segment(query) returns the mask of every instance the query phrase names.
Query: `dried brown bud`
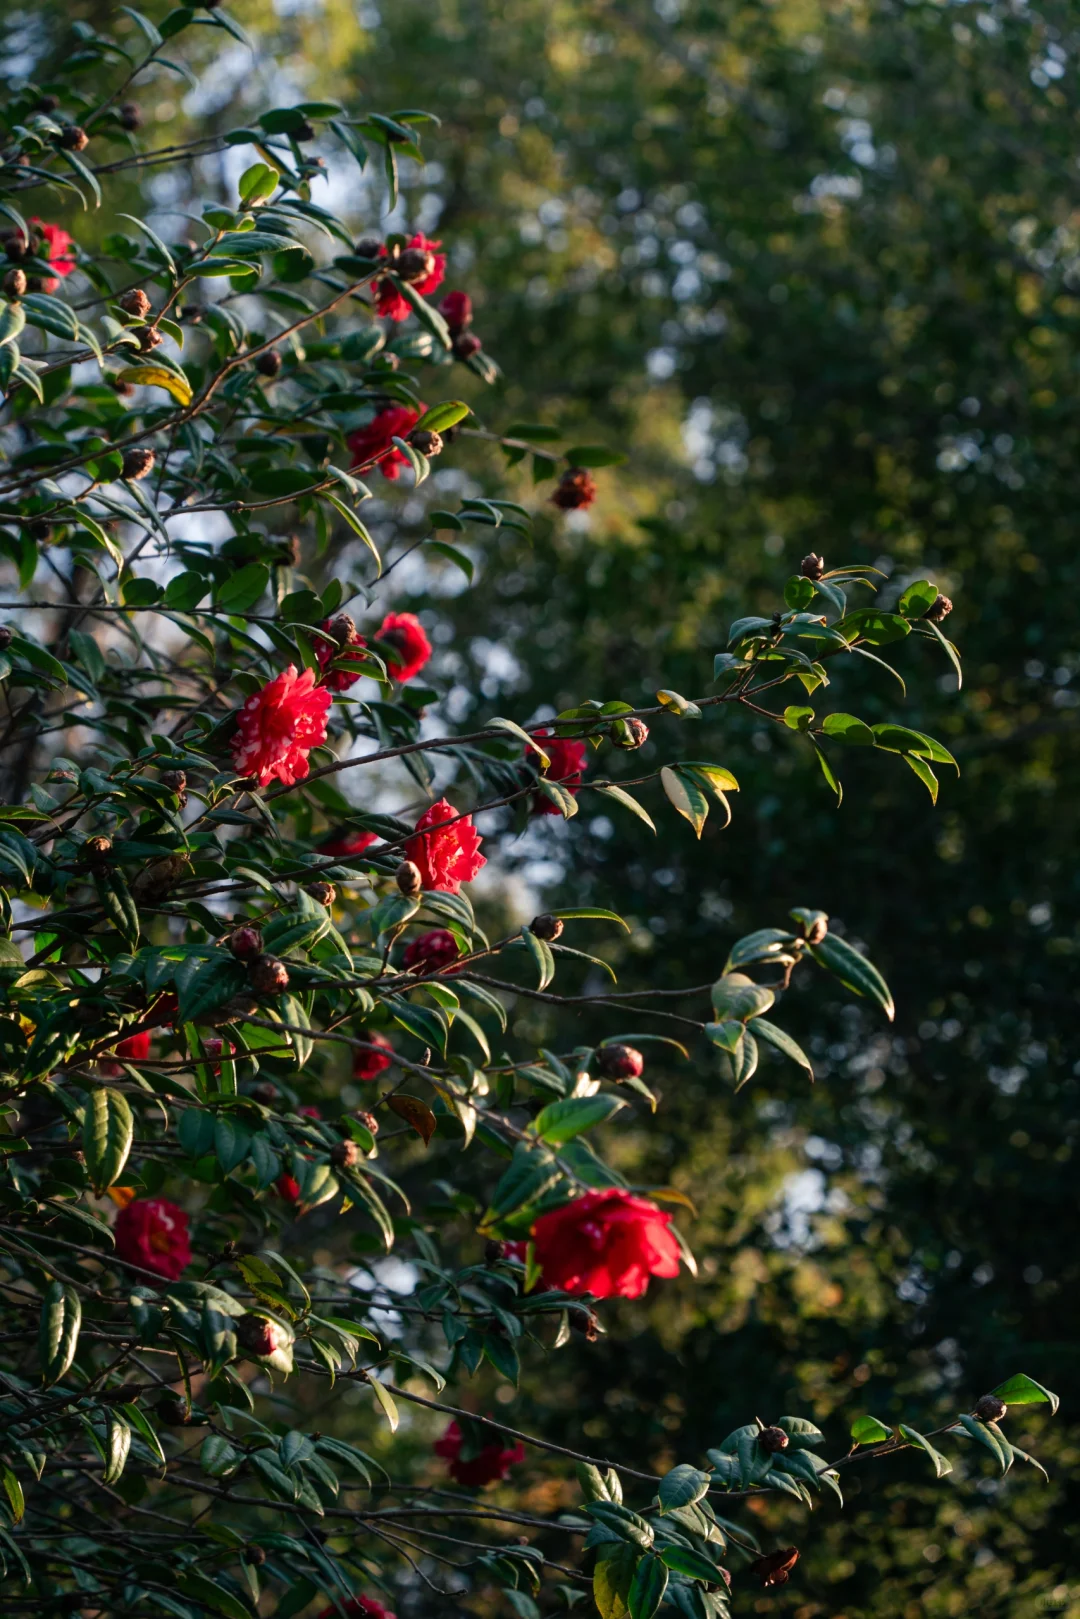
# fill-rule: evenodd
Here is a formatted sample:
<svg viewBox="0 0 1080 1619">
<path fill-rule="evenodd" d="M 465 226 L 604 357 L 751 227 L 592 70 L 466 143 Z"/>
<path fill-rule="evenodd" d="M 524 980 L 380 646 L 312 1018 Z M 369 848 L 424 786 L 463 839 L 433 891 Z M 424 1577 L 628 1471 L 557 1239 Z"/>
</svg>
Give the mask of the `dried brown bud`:
<svg viewBox="0 0 1080 1619">
<path fill-rule="evenodd" d="M 296 535 L 291 535 L 276 545 L 274 549 L 273 558 L 275 565 L 281 567 L 297 567 L 301 561 L 302 551 L 300 538 Z"/>
<path fill-rule="evenodd" d="M 360 1149 L 355 1141 L 348 1139 L 337 1144 L 331 1149 L 330 1158 L 333 1165 L 339 1169 L 350 1169 L 355 1167 L 360 1163 L 362 1156 Z"/>
<path fill-rule="evenodd" d="M 130 290 L 118 299 L 118 303 L 125 312 L 139 319 L 144 319 L 151 310 L 151 301 L 143 289 L 136 288 Z"/>
<path fill-rule="evenodd" d="M 242 1555 L 243 1561 L 250 1566 L 259 1567 L 263 1566 L 267 1559 L 267 1554 L 264 1548 L 255 1544 L 249 1544 L 244 1549 Z"/>
<path fill-rule="evenodd" d="M 109 384 L 118 396 L 122 397 L 129 397 L 133 395 L 135 390 L 133 385 L 123 380 L 116 376 L 111 376 L 107 379 Z"/>
<path fill-rule="evenodd" d="M 143 119 L 140 107 L 135 102 L 125 102 L 118 108 L 118 117 L 122 129 L 132 133 L 142 127 Z"/>
<path fill-rule="evenodd" d="M 253 990 L 259 995 L 274 995 L 284 993 L 289 984 L 289 975 L 285 963 L 269 954 L 259 956 L 251 965 L 249 972 L 249 981 Z"/>
<path fill-rule="evenodd" d="M 415 898 L 422 892 L 422 875 L 419 868 L 414 862 L 406 860 L 398 866 L 395 876 L 395 880 L 400 893 L 407 898 Z"/>
<path fill-rule="evenodd" d="M 19 261 L 25 257 L 29 250 L 29 244 L 24 236 L 19 232 L 8 233 L 4 238 L 4 248 L 6 255 L 10 260 Z"/>
<path fill-rule="evenodd" d="M 596 1342 L 599 1335 L 599 1318 L 591 1309 L 584 1314 L 579 1310 L 575 1309 L 568 1312 L 569 1324 L 572 1330 L 585 1337 L 587 1342 Z"/>
<path fill-rule="evenodd" d="M 191 1419 L 188 1407 L 184 1400 L 174 1393 L 166 1393 L 158 1401 L 156 1407 L 156 1413 L 160 1420 L 166 1424 L 171 1426 L 187 1424 Z"/>
<path fill-rule="evenodd" d="M 644 745 L 649 735 L 649 728 L 640 718 L 616 719 L 609 728 L 609 738 L 614 745 L 626 751 L 633 751 Z"/>
<path fill-rule="evenodd" d="M 12 643 L 14 633 L 8 625 L 0 625 L 0 651 L 5 651 Z"/>
<path fill-rule="evenodd" d="M 530 925 L 530 930 L 535 937 L 546 942 L 552 942 L 560 938 L 564 930 L 564 924 L 563 920 L 549 913 L 542 913 L 533 919 Z"/>
<path fill-rule="evenodd" d="M 490 1239 L 485 1243 L 484 1252 L 484 1260 L 486 1265 L 491 1266 L 501 1260 L 504 1254 L 504 1245 L 500 1240 Z"/>
<path fill-rule="evenodd" d="M 617 1081 L 640 1077 L 643 1072 L 644 1062 L 642 1055 L 636 1048 L 619 1043 L 613 1043 L 600 1046 L 596 1053 L 595 1064 L 597 1071 L 602 1077 Z"/>
<path fill-rule="evenodd" d="M 9 270 L 3 278 L 3 288 L 6 295 L 13 301 L 21 300 L 27 289 L 27 277 L 22 268 L 16 267 Z"/>
<path fill-rule="evenodd" d="M 799 931 L 809 946 L 815 947 L 821 944 L 828 932 L 828 918 L 823 915 L 818 915 L 808 924 L 804 922 L 799 924 Z"/>
<path fill-rule="evenodd" d="M 143 903 L 155 904 L 166 896 L 190 871 L 190 859 L 185 853 L 174 853 L 152 861 L 137 874 L 131 884 L 131 891 L 136 900 Z"/>
<path fill-rule="evenodd" d="M 337 898 L 337 890 L 332 883 L 304 883 L 304 894 L 310 894 L 313 900 L 317 900 L 319 904 L 328 906 L 332 905 Z"/>
<path fill-rule="evenodd" d="M 365 1126 L 373 1136 L 377 1135 L 379 1130 L 379 1122 L 373 1113 L 367 1111 L 358 1111 L 355 1115 L 358 1122 Z"/>
<path fill-rule="evenodd" d="M 552 502 L 561 509 L 570 510 L 587 507 L 592 504 L 595 499 L 597 491 L 595 480 L 585 468 L 570 467 L 562 476 L 551 498 Z"/>
<path fill-rule="evenodd" d="M 300 121 L 295 128 L 289 131 L 290 137 L 298 143 L 309 141 L 315 138 L 316 131 L 313 125 L 305 118 Z"/>
<path fill-rule="evenodd" d="M 939 623 L 953 611 L 953 601 L 943 594 L 939 593 L 934 601 L 922 616 L 928 621 L 934 623 Z"/>
<path fill-rule="evenodd" d="M 415 429 L 409 434 L 407 442 L 420 453 L 426 457 L 431 458 L 438 456 L 442 452 L 444 445 L 443 437 L 437 432 L 424 429 Z"/>
<path fill-rule="evenodd" d="M 160 777 L 161 784 L 176 794 L 180 801 L 182 808 L 187 800 L 187 780 L 186 773 L 182 770 L 162 771 Z"/>
<path fill-rule="evenodd" d="M 82 152 L 89 145 L 89 137 L 85 130 L 77 125 L 66 125 L 62 131 L 57 142 L 62 149 L 75 152 Z"/>
<path fill-rule="evenodd" d="M 371 236 L 359 239 L 355 244 L 354 253 L 359 257 L 374 260 L 378 258 L 383 244 L 380 238 Z"/>
<path fill-rule="evenodd" d="M 801 576 L 815 582 L 821 579 L 825 571 L 824 559 L 816 553 L 808 553 L 800 563 L 800 572 Z"/>
<path fill-rule="evenodd" d="M 429 250 L 417 248 L 406 248 L 394 259 L 393 268 L 400 279 L 408 283 L 412 283 L 422 280 L 431 275 L 435 268 L 435 254 Z"/>
<path fill-rule="evenodd" d="M 980 1398 L 975 1405 L 973 1415 L 982 1422 L 996 1422 L 1002 1419 L 1007 1413 L 1008 1406 L 995 1394 L 988 1394 Z"/>
<path fill-rule="evenodd" d="M 798 1560 L 800 1554 L 796 1547 L 788 1547 L 764 1555 L 749 1564 L 749 1572 L 760 1578 L 762 1586 L 766 1588 L 785 1584 L 789 1581 L 791 1572 Z"/>
<path fill-rule="evenodd" d="M 233 930 L 227 940 L 228 947 L 236 959 L 243 961 L 252 961 L 261 955 L 263 947 L 261 930 L 251 925 L 243 924 Z"/>
<path fill-rule="evenodd" d="M 121 477 L 130 481 L 139 481 L 146 478 L 154 468 L 156 458 L 154 450 L 144 447 L 135 447 L 126 451 L 123 456 Z"/>
<path fill-rule="evenodd" d="M 453 339 L 452 351 L 456 359 L 465 361 L 482 349 L 482 341 L 475 333 L 466 331 L 459 334 Z"/>
<path fill-rule="evenodd" d="M 255 369 L 262 375 L 270 379 L 276 378 L 282 369 L 282 356 L 276 349 L 268 349 L 257 355 L 254 361 Z"/>
<path fill-rule="evenodd" d="M 354 644 L 358 639 L 355 623 L 351 616 L 346 613 L 338 613 L 326 622 L 324 633 L 341 648 Z"/>
<path fill-rule="evenodd" d="M 758 1435 L 758 1442 L 766 1453 L 773 1454 L 787 1448 L 789 1444 L 789 1436 L 784 1429 L 778 1426 L 769 1426 L 762 1429 Z"/>
<path fill-rule="evenodd" d="M 139 346 L 142 352 L 150 352 L 163 342 L 163 336 L 157 328 L 152 326 L 144 326 L 138 330 L 138 336 Z"/>
<path fill-rule="evenodd" d="M 259 1358 L 270 1356 L 288 1341 L 285 1331 L 275 1322 L 265 1317 L 249 1313 L 239 1318 L 235 1328 L 238 1345 L 247 1355 Z"/>
<path fill-rule="evenodd" d="M 101 835 L 88 838 L 83 845 L 79 856 L 87 865 L 98 866 L 107 863 L 110 857 L 113 847 L 112 840 L 106 836 Z"/>
<path fill-rule="evenodd" d="M 40 96 L 34 105 L 33 110 L 40 113 L 49 114 L 57 110 L 60 104 L 59 98 L 55 94 L 48 93 Z"/>
<path fill-rule="evenodd" d="M 39 543 L 46 543 L 52 538 L 53 526 L 44 519 L 35 519 L 26 526 L 30 537 Z"/>
</svg>

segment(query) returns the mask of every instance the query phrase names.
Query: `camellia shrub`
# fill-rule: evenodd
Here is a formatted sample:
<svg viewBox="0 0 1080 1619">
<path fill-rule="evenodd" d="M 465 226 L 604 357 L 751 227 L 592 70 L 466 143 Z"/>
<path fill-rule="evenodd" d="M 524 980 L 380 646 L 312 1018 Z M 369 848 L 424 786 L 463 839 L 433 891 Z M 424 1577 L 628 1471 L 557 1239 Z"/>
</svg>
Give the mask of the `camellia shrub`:
<svg viewBox="0 0 1080 1619">
<path fill-rule="evenodd" d="M 933 795 L 950 753 L 928 735 L 833 709 L 829 677 L 842 663 L 877 679 L 884 649 L 917 635 L 960 664 L 941 627 L 951 604 L 921 580 L 886 608 L 874 604 L 873 571 L 806 557 L 772 616 L 738 619 L 692 700 L 663 689 L 648 710 L 588 692 L 554 718 L 500 716 L 471 734 L 455 731 L 429 629 L 395 599 L 396 575 L 360 516 L 372 480 L 413 500 L 435 460 L 476 444 L 531 466 L 557 521 L 598 498 L 593 470 L 619 458 L 531 424 L 485 425 L 483 393 L 500 375 L 474 328 L 469 291 L 448 285 L 445 244 L 418 230 L 380 231 L 428 115 L 311 103 L 265 111 L 250 128 L 157 153 L 139 138 L 138 87 L 181 67 L 193 29 L 240 30 L 222 10 L 173 10 L 156 22 L 127 9 L 117 38 L 82 27 L 59 75 L 13 86 L 3 111 L 0 542 L 10 583 L 0 671 L 4 686 L 0 1063 L 2 1612 L 40 1615 L 361 1615 L 497 1589 L 521 1619 L 592 1593 L 603 1619 L 649 1619 L 663 1605 L 707 1619 L 793 1578 L 799 1549 L 761 1544 L 745 1504 L 776 1493 L 808 1508 L 853 1465 L 913 1447 L 940 1478 L 956 1438 L 1005 1472 L 1019 1457 L 1001 1425 L 1009 1406 L 1055 1398 L 1018 1372 L 932 1435 L 856 1413 L 849 1433 L 827 1436 L 799 1414 L 748 1419 L 658 1476 L 643 1457 L 598 1457 L 520 1429 L 510 1408 L 521 1362 L 603 1331 L 611 1299 L 634 1299 L 692 1269 L 693 1214 L 675 1189 L 631 1185 L 603 1155 L 627 1118 L 646 1128 L 657 1106 L 647 1056 L 705 1053 L 737 1093 L 768 1050 L 805 1084 L 811 1061 L 774 1015 L 793 976 L 824 972 L 892 1017 L 891 994 L 872 963 L 795 894 L 676 1000 L 593 989 L 622 908 L 552 910 L 512 928 L 490 881 L 478 919 L 469 888 L 525 822 L 572 818 L 586 802 L 687 838 L 739 787 L 728 767 L 684 752 L 721 752 L 724 713 L 748 706 L 813 749 L 837 795 L 836 758 L 853 745 L 901 758 Z M 206 202 L 179 241 L 109 201 L 109 190 L 214 149 L 240 154 L 233 196 Z M 469 574 L 486 530 L 531 520 L 524 503 L 469 495 L 452 511 L 429 510 L 421 562 Z M 583 1003 L 611 1023 L 600 1044 L 529 1048 L 509 1012 L 539 1002 L 565 1027 Z M 564 1479 L 577 1506 L 546 1513 L 517 1499 L 523 1467 Z M 372 217 L 341 219 L 319 197 L 329 174 L 361 177 Z M 479 1410 L 468 1385 L 483 1365 L 509 1397 L 500 1417 Z M 386 1255 L 411 1266 L 414 1290 L 391 1292 Z M 651 725 L 668 763 L 634 769 Z"/>
</svg>

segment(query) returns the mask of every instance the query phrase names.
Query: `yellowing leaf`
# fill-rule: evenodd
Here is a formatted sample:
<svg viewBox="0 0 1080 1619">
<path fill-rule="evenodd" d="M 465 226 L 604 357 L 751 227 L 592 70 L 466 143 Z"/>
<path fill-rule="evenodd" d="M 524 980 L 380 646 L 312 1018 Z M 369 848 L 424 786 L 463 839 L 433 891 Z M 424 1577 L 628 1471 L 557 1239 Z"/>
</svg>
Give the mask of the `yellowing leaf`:
<svg viewBox="0 0 1080 1619">
<path fill-rule="evenodd" d="M 125 383 L 160 387 L 168 391 L 183 407 L 189 405 L 193 397 L 191 386 L 185 379 L 176 373 L 161 366 L 150 365 L 127 367 L 117 374 L 117 380 Z"/>
</svg>

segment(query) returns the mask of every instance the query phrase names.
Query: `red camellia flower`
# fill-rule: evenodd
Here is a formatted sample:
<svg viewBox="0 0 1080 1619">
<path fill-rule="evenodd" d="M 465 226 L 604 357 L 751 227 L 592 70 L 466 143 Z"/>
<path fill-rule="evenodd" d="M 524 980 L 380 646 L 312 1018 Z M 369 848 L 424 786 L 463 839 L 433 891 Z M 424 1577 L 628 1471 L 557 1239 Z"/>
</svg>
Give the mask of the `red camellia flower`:
<svg viewBox="0 0 1080 1619">
<path fill-rule="evenodd" d="M 437 970 L 449 965 L 458 959 L 460 952 L 458 944 L 451 932 L 445 929 L 434 929 L 421 935 L 409 944 L 403 955 L 403 964 L 408 969 L 419 967 L 431 970 Z"/>
<path fill-rule="evenodd" d="M 594 478 L 586 469 L 571 467 L 563 474 L 551 497 L 552 503 L 564 510 L 573 510 L 590 506 L 596 498 L 597 488 Z"/>
<path fill-rule="evenodd" d="M 336 837 L 327 840 L 318 846 L 318 852 L 327 856 L 345 857 L 361 853 L 373 843 L 378 841 L 377 834 L 365 831 L 347 831 Z"/>
<path fill-rule="evenodd" d="M 366 640 L 357 630 L 351 618 L 346 614 L 340 614 L 336 619 L 325 619 L 319 627 L 326 633 L 326 640 L 320 638 L 314 645 L 320 669 L 323 673 L 322 684 L 331 691 L 341 692 L 350 688 L 365 672 L 364 665 L 350 657 L 350 649 L 366 647 Z M 327 673 L 327 668 L 336 659 L 345 659 L 349 666 L 336 668 Z"/>
<path fill-rule="evenodd" d="M 320 1120 L 322 1116 L 319 1108 L 311 1103 L 299 1106 L 297 1110 L 298 1115 L 316 1120 Z"/>
<path fill-rule="evenodd" d="M 533 1226 L 536 1258 L 543 1271 L 543 1285 L 573 1294 L 591 1293 L 595 1298 L 617 1297 L 638 1298 L 644 1294 L 651 1276 L 670 1278 L 678 1274 L 680 1251 L 671 1226 L 671 1216 L 647 1199 L 618 1188 L 589 1191 L 566 1205 L 540 1215 Z"/>
<path fill-rule="evenodd" d="M 558 737 L 549 728 L 536 733 L 537 738 L 550 758 L 550 765 L 540 771 L 543 777 L 564 787 L 575 796 L 583 776 L 588 756 L 587 746 L 584 742 Z M 560 811 L 546 796 L 538 792 L 532 798 L 532 814 L 559 815 Z"/>
<path fill-rule="evenodd" d="M 403 272 L 408 254 L 430 255 L 430 267 L 418 276 L 410 274 L 402 276 L 425 298 L 436 290 L 445 278 L 446 257 L 434 251 L 442 245 L 440 241 L 430 240 L 422 233 L 416 233 L 409 239 L 401 256 Z M 377 313 L 382 317 L 398 322 L 406 320 L 413 308 L 389 278 L 383 277 L 376 283 Z M 379 255 L 381 259 L 388 256 L 386 246 L 381 246 Z"/>
<path fill-rule="evenodd" d="M 434 1453 L 447 1460 L 449 1474 L 457 1483 L 471 1487 L 481 1487 L 506 1478 L 511 1467 L 525 1460 L 524 1446 L 519 1442 L 512 1448 L 505 1448 L 497 1438 L 485 1446 L 473 1457 L 461 1457 L 464 1440 L 462 1432 L 457 1422 L 453 1420 L 444 1434 L 434 1445 Z"/>
<path fill-rule="evenodd" d="M 293 664 L 248 699 L 240 709 L 232 748 L 234 764 L 239 775 L 255 776 L 262 787 L 275 778 L 288 786 L 307 776 L 309 751 L 326 741 L 326 716 L 332 702 L 331 692 L 317 686 L 314 670 L 306 669 L 299 676 Z"/>
<path fill-rule="evenodd" d="M 465 291 L 453 290 L 445 295 L 440 303 L 439 308 L 446 321 L 452 336 L 456 336 L 470 326 L 473 318 L 471 299 Z"/>
<path fill-rule="evenodd" d="M 300 1198 L 300 1185 L 296 1178 L 286 1172 L 281 1175 L 275 1182 L 275 1189 L 280 1197 L 285 1201 L 292 1204 L 298 1203 Z"/>
<path fill-rule="evenodd" d="M 70 251 L 74 246 L 74 240 L 68 232 L 61 227 L 50 223 L 45 223 L 34 217 L 28 222 L 36 228 L 44 238 L 48 248 L 48 259 L 56 274 L 45 278 L 42 282 L 42 290 L 48 294 L 54 293 L 59 287 L 58 277 L 67 277 L 76 267 L 76 262 Z"/>
<path fill-rule="evenodd" d="M 390 1066 L 394 1049 L 390 1041 L 381 1034 L 375 1033 L 369 1036 L 371 1044 L 382 1049 L 376 1051 L 354 1048 L 353 1077 L 361 1081 L 372 1081 Z"/>
<path fill-rule="evenodd" d="M 471 881 L 487 862 L 479 852 L 481 840 L 469 816 L 454 820 L 457 813 L 447 800 L 438 800 L 417 821 L 416 835 L 405 843 L 405 858 L 413 862 L 420 870 L 423 890 L 457 893 L 464 882 Z M 452 821 L 451 825 L 440 825 Z"/>
<path fill-rule="evenodd" d="M 345 1603 L 343 1611 L 348 1619 L 396 1619 L 396 1615 L 372 1597 L 360 1596 Z M 318 1615 L 316 1619 L 339 1619 L 339 1609 L 329 1606 Z"/>
<path fill-rule="evenodd" d="M 386 658 L 387 669 L 392 678 L 402 683 L 411 680 L 425 665 L 432 655 L 432 646 L 418 618 L 412 613 L 388 613 L 377 631 L 377 639 L 386 642 L 394 651 L 394 656 Z"/>
<path fill-rule="evenodd" d="M 192 1256 L 188 1233 L 189 1220 L 186 1212 L 166 1199 L 136 1199 L 120 1211 L 114 1227 L 116 1254 L 120 1259 L 173 1281 L 177 1280 L 191 1262 Z"/>
<path fill-rule="evenodd" d="M 119 1042 L 114 1049 L 114 1056 L 136 1063 L 146 1059 L 150 1052 L 151 1036 L 147 1030 L 131 1036 Z M 101 1074 L 105 1077 L 115 1078 L 123 1075 L 123 1069 L 119 1063 L 107 1057 L 99 1060 L 98 1067 Z"/>
<path fill-rule="evenodd" d="M 391 406 L 379 412 L 370 423 L 347 436 L 346 443 L 352 455 L 351 467 L 356 468 L 377 461 L 384 476 L 391 481 L 396 481 L 400 475 L 401 469 L 409 464 L 405 455 L 392 443 L 393 437 L 406 438 L 418 421 L 425 407 L 421 404 L 417 410 L 401 404 Z"/>
</svg>

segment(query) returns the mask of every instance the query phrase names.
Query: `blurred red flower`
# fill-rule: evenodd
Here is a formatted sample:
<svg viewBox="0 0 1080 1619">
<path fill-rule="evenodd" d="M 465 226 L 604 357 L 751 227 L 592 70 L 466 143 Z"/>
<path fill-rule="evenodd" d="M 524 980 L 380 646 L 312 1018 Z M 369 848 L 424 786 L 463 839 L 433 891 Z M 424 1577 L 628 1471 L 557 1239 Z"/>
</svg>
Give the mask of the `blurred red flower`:
<svg viewBox="0 0 1080 1619">
<path fill-rule="evenodd" d="M 343 1610 L 348 1619 L 396 1619 L 396 1615 L 372 1597 L 361 1596 L 345 1602 Z M 332 1606 L 322 1611 L 316 1619 L 340 1619 L 339 1610 Z"/>
<path fill-rule="evenodd" d="M 467 292 L 452 289 L 441 300 L 439 307 L 453 336 L 463 331 L 471 324 L 473 315 L 471 299 Z"/>
<path fill-rule="evenodd" d="M 365 426 L 348 435 L 346 441 L 352 456 L 351 467 L 356 468 L 377 461 L 384 476 L 391 481 L 396 481 L 403 467 L 409 465 L 406 456 L 392 444 L 393 437 L 406 438 L 419 419 L 424 406 L 416 410 L 404 405 L 393 405 L 381 411 Z"/>
<path fill-rule="evenodd" d="M 192 1256 L 188 1233 L 189 1217 L 185 1211 L 166 1199 L 136 1199 L 119 1212 L 114 1228 L 117 1258 L 173 1281 L 177 1280 L 191 1262 Z"/>
<path fill-rule="evenodd" d="M 378 1051 L 364 1050 L 354 1047 L 353 1070 L 353 1078 L 362 1081 L 372 1081 L 390 1066 L 394 1049 L 390 1041 L 383 1035 L 375 1033 L 368 1037 L 371 1044 L 383 1048 Z M 386 1051 L 392 1055 L 385 1055 Z"/>
<path fill-rule="evenodd" d="M 288 786 L 308 775 L 308 752 L 326 741 L 326 716 L 333 700 L 329 691 L 316 686 L 315 672 L 309 668 L 299 675 L 294 665 L 290 666 L 245 701 L 239 712 L 232 750 L 235 768 L 240 775 L 254 775 L 262 787 L 275 778 Z"/>
<path fill-rule="evenodd" d="M 403 683 L 413 678 L 425 665 L 432 655 L 432 646 L 418 618 L 412 613 L 388 613 L 376 633 L 376 639 L 386 642 L 394 651 L 395 656 L 386 660 L 388 671 L 392 678 Z"/>
<path fill-rule="evenodd" d="M 511 1467 L 525 1460 L 524 1446 L 519 1442 L 512 1448 L 506 1448 L 498 1438 L 485 1445 L 474 1456 L 462 1457 L 464 1437 L 457 1421 L 452 1421 L 444 1434 L 434 1445 L 434 1453 L 448 1461 L 448 1472 L 455 1481 L 468 1487 L 481 1487 L 506 1478 Z"/>
<path fill-rule="evenodd" d="M 403 954 L 403 965 L 408 969 L 419 967 L 436 970 L 449 965 L 459 958 L 460 952 L 459 947 L 452 933 L 445 929 L 433 929 L 419 936 L 408 945 Z"/>
<path fill-rule="evenodd" d="M 651 1276 L 670 1278 L 678 1274 L 680 1253 L 669 1215 L 650 1200 L 618 1188 L 590 1191 L 564 1205 L 539 1216 L 533 1227 L 536 1258 L 542 1270 L 544 1286 L 576 1294 L 590 1294 L 599 1299 L 613 1296 L 637 1298 L 645 1293 Z"/>
<path fill-rule="evenodd" d="M 446 256 L 434 251 L 441 246 L 441 241 L 430 240 L 422 233 L 416 233 L 407 241 L 404 253 L 424 254 L 430 256 L 430 268 L 418 277 L 409 276 L 409 281 L 415 291 L 425 297 L 436 290 L 445 278 Z M 398 322 L 405 320 L 412 312 L 412 306 L 388 277 L 382 277 L 376 284 L 376 308 L 379 316 Z M 379 255 L 381 259 L 388 256 L 386 246 L 381 246 Z"/>
<path fill-rule="evenodd" d="M 61 227 L 50 223 L 45 223 L 35 217 L 28 222 L 36 228 L 44 238 L 48 248 L 48 259 L 56 274 L 43 279 L 42 290 L 48 294 L 55 293 L 59 286 L 58 277 L 67 277 L 76 267 L 76 261 L 70 253 L 75 244 L 71 235 Z"/>
<path fill-rule="evenodd" d="M 136 1063 L 146 1059 L 150 1052 L 151 1036 L 148 1030 L 135 1034 L 117 1043 L 112 1054 L 108 1054 L 97 1062 L 99 1070 L 104 1077 L 115 1078 L 123 1075 L 123 1069 L 119 1062 L 110 1060 L 112 1056 Z"/>
<path fill-rule="evenodd" d="M 318 846 L 318 852 L 327 856 L 345 857 L 361 853 L 373 843 L 378 841 L 377 834 L 365 831 L 344 831 L 338 836 L 329 839 Z"/>
<path fill-rule="evenodd" d="M 588 759 L 587 745 L 580 741 L 561 738 L 548 729 L 536 732 L 536 737 L 550 758 L 550 765 L 540 770 L 543 777 L 566 788 L 570 793 L 576 796 Z M 532 814 L 558 815 L 561 811 L 545 796 L 538 791 L 532 798 Z"/>
</svg>

